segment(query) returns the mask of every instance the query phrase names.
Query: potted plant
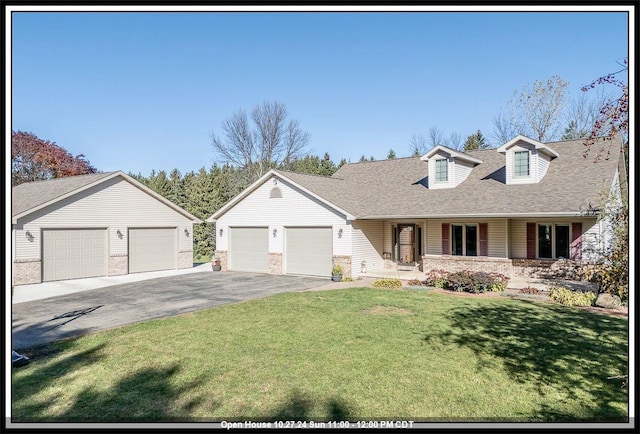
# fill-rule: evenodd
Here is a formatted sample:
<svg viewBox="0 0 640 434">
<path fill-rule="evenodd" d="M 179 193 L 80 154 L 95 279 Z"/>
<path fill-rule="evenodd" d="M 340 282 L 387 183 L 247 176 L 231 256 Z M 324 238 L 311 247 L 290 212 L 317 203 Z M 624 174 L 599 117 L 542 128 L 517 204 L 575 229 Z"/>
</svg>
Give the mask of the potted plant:
<svg viewBox="0 0 640 434">
<path fill-rule="evenodd" d="M 214 257 L 211 262 L 213 272 L 214 271 L 220 271 L 221 269 L 220 259 L 216 257 Z"/>
<path fill-rule="evenodd" d="M 333 268 L 332 269 L 332 281 L 337 282 L 338 282 L 342 281 L 343 269 L 343 267 L 339 264 L 334 264 Z"/>
</svg>

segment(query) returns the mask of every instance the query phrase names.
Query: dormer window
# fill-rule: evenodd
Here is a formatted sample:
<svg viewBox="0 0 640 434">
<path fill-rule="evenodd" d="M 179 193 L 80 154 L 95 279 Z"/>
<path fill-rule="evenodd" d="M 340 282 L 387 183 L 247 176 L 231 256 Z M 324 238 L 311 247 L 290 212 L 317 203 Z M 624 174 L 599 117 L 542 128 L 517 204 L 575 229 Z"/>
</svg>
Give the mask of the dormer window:
<svg viewBox="0 0 640 434">
<path fill-rule="evenodd" d="M 530 176 L 530 155 L 529 151 L 519 151 L 514 153 L 514 176 L 519 177 Z"/>
<path fill-rule="evenodd" d="M 553 159 L 558 158 L 559 154 L 547 145 L 521 135 L 518 136 L 496 149 L 497 151 L 505 155 L 506 177 L 505 181 L 507 185 L 516 184 L 531 184 L 540 182 L 544 177 Z"/>
<path fill-rule="evenodd" d="M 448 182 L 448 161 L 445 159 L 437 159 L 435 162 L 436 173 L 435 174 L 435 182 Z"/>
<path fill-rule="evenodd" d="M 467 154 L 446 147 L 441 145 L 438 145 L 421 157 L 421 160 L 427 161 L 429 177 L 428 186 L 429 189 L 437 189 L 454 188 L 461 183 L 464 182 L 475 166 L 482 163 L 482 161 Z"/>
</svg>

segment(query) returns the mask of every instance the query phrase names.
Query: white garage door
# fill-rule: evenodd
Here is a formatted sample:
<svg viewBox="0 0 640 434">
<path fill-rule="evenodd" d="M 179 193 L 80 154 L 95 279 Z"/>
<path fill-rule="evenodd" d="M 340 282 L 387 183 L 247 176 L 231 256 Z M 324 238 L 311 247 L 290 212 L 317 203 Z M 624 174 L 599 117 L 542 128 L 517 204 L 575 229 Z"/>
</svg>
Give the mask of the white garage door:
<svg viewBox="0 0 640 434">
<path fill-rule="evenodd" d="M 177 260 L 177 233 L 175 228 L 137 228 L 135 229 L 129 229 L 129 273 L 153 271 L 171 269 L 175 269 Z"/>
<path fill-rule="evenodd" d="M 286 274 L 296 274 L 322 276 L 330 276 L 332 267 L 333 246 L 332 239 L 332 228 L 286 228 Z"/>
<path fill-rule="evenodd" d="M 80 278 L 102 276 L 106 275 L 107 253 L 107 229 L 44 229 L 43 233 L 42 256 L 43 281 L 51 281 Z"/>
<path fill-rule="evenodd" d="M 268 273 L 268 228 L 253 228 L 230 228 L 229 249 L 229 269 L 237 271 L 246 271 Z"/>
</svg>

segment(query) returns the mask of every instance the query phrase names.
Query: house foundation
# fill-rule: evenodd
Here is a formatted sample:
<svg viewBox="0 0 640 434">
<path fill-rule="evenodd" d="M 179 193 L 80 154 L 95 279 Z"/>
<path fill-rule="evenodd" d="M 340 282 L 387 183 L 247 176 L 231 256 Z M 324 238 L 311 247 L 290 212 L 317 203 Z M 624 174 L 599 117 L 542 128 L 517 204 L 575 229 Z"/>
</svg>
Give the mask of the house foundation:
<svg viewBox="0 0 640 434">
<path fill-rule="evenodd" d="M 463 271 L 497 273 L 502 274 L 510 278 L 550 279 L 581 280 L 581 268 L 586 264 L 582 261 L 567 260 L 563 259 L 559 260 L 543 259 L 517 259 L 482 257 L 434 256 L 424 255 L 422 259 L 424 273 L 434 270 L 444 270 L 448 272 L 458 272 Z"/>
</svg>

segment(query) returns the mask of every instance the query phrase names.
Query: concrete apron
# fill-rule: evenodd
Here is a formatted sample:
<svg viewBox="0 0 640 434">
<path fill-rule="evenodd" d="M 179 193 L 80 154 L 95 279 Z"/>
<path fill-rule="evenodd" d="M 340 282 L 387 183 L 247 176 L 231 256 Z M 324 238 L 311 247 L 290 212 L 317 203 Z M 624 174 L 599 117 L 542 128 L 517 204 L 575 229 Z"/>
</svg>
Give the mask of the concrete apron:
<svg viewBox="0 0 640 434">
<path fill-rule="evenodd" d="M 16 304 L 31 301 L 43 299 L 68 294 L 126 283 L 135 282 L 161 277 L 177 275 L 198 272 L 211 271 L 211 267 L 210 263 L 204 263 L 191 268 L 174 270 L 167 270 L 130 274 L 118 276 L 98 277 L 47 282 L 37 284 L 19 285 L 12 288 L 12 304 Z"/>
</svg>

